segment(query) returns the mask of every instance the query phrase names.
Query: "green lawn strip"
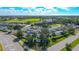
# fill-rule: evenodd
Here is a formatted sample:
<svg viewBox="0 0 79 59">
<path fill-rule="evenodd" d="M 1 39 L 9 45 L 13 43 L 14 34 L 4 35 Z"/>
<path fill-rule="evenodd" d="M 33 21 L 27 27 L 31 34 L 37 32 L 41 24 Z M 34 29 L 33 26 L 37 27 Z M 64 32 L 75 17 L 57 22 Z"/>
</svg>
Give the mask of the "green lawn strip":
<svg viewBox="0 0 79 59">
<path fill-rule="evenodd" d="M 26 42 L 26 39 L 23 38 L 22 41 L 25 42 Z"/>
<path fill-rule="evenodd" d="M 49 26 L 59 27 L 63 24 L 53 24 Z"/>
<path fill-rule="evenodd" d="M 61 36 L 55 36 L 58 37 L 62 37 L 53 42 L 51 39 L 50 37 L 50 40 L 51 44 L 48 46 L 50 47 L 66 39 L 66 36 L 65 38 L 62 34 Z M 70 33 L 68 37 L 72 36 Z"/>
<path fill-rule="evenodd" d="M 22 47 L 25 41 L 26 43 L 26 39 L 22 38 L 23 39 L 19 40 L 19 43 Z"/>
<path fill-rule="evenodd" d="M 50 47 L 58 43 L 59 42 L 64 40 L 65 38 L 66 37 L 61 37 L 63 38 L 58 39 L 54 42 L 50 41 L 52 42 L 50 46 L 48 47 Z"/>
<path fill-rule="evenodd" d="M 63 35 L 59 36 L 54 36 L 56 37 L 60 37 L 62 38 L 57 39 L 56 41 L 52 41 L 52 39 L 51 38 L 47 38 L 50 40 L 50 44 L 49 47 L 51 47 L 52 46 L 65 39 L 65 37 L 62 37 L 61 36 Z"/>
<path fill-rule="evenodd" d="M 8 32 L 5 30 L 0 30 L 0 32 Z"/>
<path fill-rule="evenodd" d="M 21 44 L 19 45 L 23 47 L 24 42 L 22 40 L 21 39 L 18 43 Z"/>
<path fill-rule="evenodd" d="M 40 19 L 39 18 L 35 19 L 37 18 L 33 19 L 20 19 L 22 20 L 18 19 L 13 19 L 4 21 L 2 22 L 13 23 L 34 23 L 40 21 Z"/>
<path fill-rule="evenodd" d="M 22 38 L 24 39 L 22 39 L 18 42 L 20 45 L 21 46 L 24 48 L 23 44 L 24 44 L 25 41 L 26 43 L 26 39 Z"/>
<path fill-rule="evenodd" d="M 3 51 L 3 48 L 1 42 L 0 45 L 0 51 Z"/>
<path fill-rule="evenodd" d="M 65 37 L 61 37 L 63 38 L 58 39 L 54 42 L 52 42 L 52 46 L 53 45 L 65 39 Z"/>
<path fill-rule="evenodd" d="M 79 38 L 75 40 L 71 43 L 70 42 L 71 48 L 73 48 L 79 44 Z M 62 50 L 61 48 L 61 51 L 66 51 L 66 47 L 65 46 Z"/>
</svg>

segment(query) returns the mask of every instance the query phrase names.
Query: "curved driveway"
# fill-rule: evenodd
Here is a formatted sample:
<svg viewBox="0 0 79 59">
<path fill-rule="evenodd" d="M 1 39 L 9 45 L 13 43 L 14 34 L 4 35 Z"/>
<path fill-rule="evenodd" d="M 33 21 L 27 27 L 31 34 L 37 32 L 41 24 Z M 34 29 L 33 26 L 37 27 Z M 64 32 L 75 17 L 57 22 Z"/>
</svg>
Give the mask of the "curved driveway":
<svg viewBox="0 0 79 59">
<path fill-rule="evenodd" d="M 0 33 L 0 43 L 2 44 L 4 52 L 5 51 L 23 51 L 23 49 L 17 42 L 13 42 L 14 38 L 13 39 L 11 35 L 6 35 L 5 33 L 1 32 Z"/>
</svg>

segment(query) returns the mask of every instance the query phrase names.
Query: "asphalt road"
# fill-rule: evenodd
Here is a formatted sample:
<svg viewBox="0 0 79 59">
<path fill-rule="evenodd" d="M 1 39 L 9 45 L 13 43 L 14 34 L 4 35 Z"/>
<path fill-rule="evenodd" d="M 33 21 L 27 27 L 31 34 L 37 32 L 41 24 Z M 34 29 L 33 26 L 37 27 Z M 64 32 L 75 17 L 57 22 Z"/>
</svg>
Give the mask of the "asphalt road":
<svg viewBox="0 0 79 59">
<path fill-rule="evenodd" d="M 60 42 L 56 44 L 51 47 L 50 47 L 46 50 L 51 51 L 58 51 L 65 47 L 66 43 L 70 43 L 77 39 L 78 37 L 79 39 L 79 31 L 76 35 L 72 36 L 71 36 Z"/>
<path fill-rule="evenodd" d="M 72 49 L 72 51 L 79 51 L 79 43 L 77 46 Z"/>
<path fill-rule="evenodd" d="M 23 51 L 23 49 L 17 42 L 13 42 L 14 38 L 10 35 L 6 35 L 5 33 L 1 32 L 0 33 L 0 43 L 2 44 L 4 52 L 5 51 Z"/>
</svg>

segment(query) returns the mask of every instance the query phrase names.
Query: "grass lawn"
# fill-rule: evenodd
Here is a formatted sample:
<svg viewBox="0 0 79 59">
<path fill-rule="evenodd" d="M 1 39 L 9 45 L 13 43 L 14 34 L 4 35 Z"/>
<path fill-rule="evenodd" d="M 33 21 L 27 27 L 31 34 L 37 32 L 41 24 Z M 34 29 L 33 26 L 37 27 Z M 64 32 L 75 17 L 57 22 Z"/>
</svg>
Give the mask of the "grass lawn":
<svg viewBox="0 0 79 59">
<path fill-rule="evenodd" d="M 26 39 L 22 39 L 23 42 L 26 42 Z"/>
<path fill-rule="evenodd" d="M 79 38 L 75 40 L 71 43 L 70 42 L 71 48 L 73 48 L 79 44 Z M 61 48 L 61 51 L 66 51 L 66 50 L 65 46 L 62 50 Z"/>
<path fill-rule="evenodd" d="M 0 45 L 0 51 L 3 51 L 3 48 L 1 44 Z"/>
<path fill-rule="evenodd" d="M 19 45 L 23 47 L 24 42 L 22 40 L 21 39 L 18 43 L 21 44 Z"/>
<path fill-rule="evenodd" d="M 65 37 L 61 37 L 63 38 L 58 39 L 54 42 L 52 42 L 52 46 L 53 45 L 65 39 Z"/>
<path fill-rule="evenodd" d="M 59 27 L 63 25 L 61 24 L 53 24 L 49 26 L 55 27 Z"/>
<path fill-rule="evenodd" d="M 66 37 L 65 37 L 61 35 L 62 36 L 57 36 L 62 38 L 56 40 L 56 41 L 53 42 L 50 37 L 50 39 L 49 39 L 51 43 L 49 47 L 50 47 L 66 39 Z M 68 37 L 72 36 L 70 33 Z"/>
<path fill-rule="evenodd" d="M 22 47 L 25 41 L 26 43 L 26 39 L 21 39 L 19 42 L 19 43 Z"/>
<path fill-rule="evenodd" d="M 13 19 L 4 21 L 2 22 L 13 23 L 32 23 L 40 21 L 40 20 L 41 19 L 37 18 L 32 19 L 34 18 L 30 19 Z"/>
<path fill-rule="evenodd" d="M 26 38 L 25 40 L 24 38 L 20 40 L 19 43 L 21 45 L 23 45 L 24 42 L 26 42 Z"/>
<path fill-rule="evenodd" d="M 65 39 L 65 37 L 61 37 L 63 38 L 58 39 L 54 42 L 50 39 L 49 39 L 51 43 L 49 47 L 51 47 L 52 46 Z"/>
</svg>

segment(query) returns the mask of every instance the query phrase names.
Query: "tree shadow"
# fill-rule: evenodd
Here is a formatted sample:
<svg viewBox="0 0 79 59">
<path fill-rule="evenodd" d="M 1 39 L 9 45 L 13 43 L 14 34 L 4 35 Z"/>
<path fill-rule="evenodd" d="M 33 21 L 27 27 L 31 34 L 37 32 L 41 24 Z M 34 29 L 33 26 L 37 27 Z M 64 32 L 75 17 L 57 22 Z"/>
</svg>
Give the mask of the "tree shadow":
<svg viewBox="0 0 79 59">
<path fill-rule="evenodd" d="M 16 38 L 12 41 L 15 42 L 19 42 L 20 39 L 18 38 Z"/>
<path fill-rule="evenodd" d="M 47 46 L 46 48 L 42 48 L 41 51 L 47 51 Z"/>
</svg>

